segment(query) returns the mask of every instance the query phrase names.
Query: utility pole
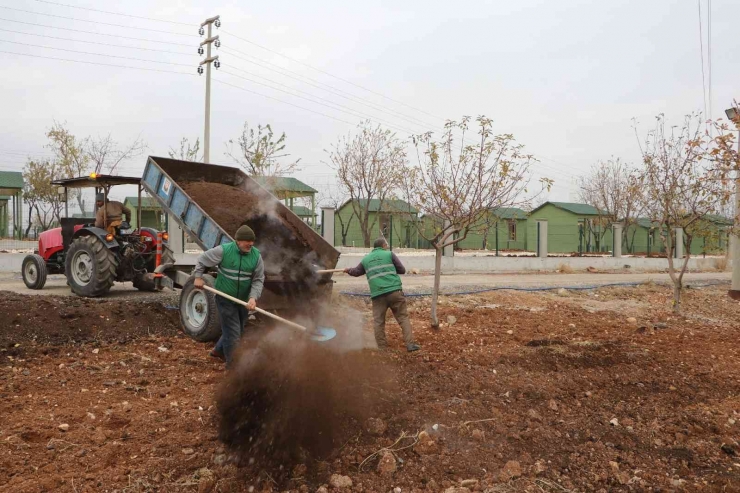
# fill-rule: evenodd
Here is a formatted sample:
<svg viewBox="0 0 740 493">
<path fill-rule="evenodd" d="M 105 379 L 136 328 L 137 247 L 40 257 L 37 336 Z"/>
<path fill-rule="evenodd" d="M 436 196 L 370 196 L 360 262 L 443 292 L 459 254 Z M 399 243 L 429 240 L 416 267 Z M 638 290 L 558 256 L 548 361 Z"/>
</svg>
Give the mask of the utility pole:
<svg viewBox="0 0 740 493">
<path fill-rule="evenodd" d="M 210 138 L 210 103 L 211 81 L 211 63 L 217 68 L 221 67 L 218 55 L 211 57 L 211 44 L 215 44 L 217 48 L 220 46 L 219 36 L 212 37 L 212 27 L 214 23 L 217 28 L 221 26 L 220 16 L 214 16 L 204 21 L 200 26 L 199 33 L 202 36 L 205 32 L 204 27 L 207 26 L 207 38 L 201 42 L 198 50 L 199 54 L 203 55 L 204 51 L 202 46 L 206 45 L 206 58 L 200 62 L 198 69 L 199 74 L 203 74 L 203 65 L 206 65 L 206 85 L 205 108 L 204 149 L 204 162 L 209 164 Z"/>
<path fill-rule="evenodd" d="M 728 293 L 731 298 L 736 300 L 740 300 L 740 237 L 738 237 L 740 225 L 740 168 L 735 171 L 735 202 L 734 213 L 735 215 L 733 223 L 736 230 L 730 238 L 730 247 L 732 266 L 732 279 L 731 288 Z M 737 108 L 733 104 L 733 107 L 725 110 L 726 115 L 730 121 L 734 123 L 738 132 L 738 155 L 740 155 L 740 113 Z"/>
</svg>

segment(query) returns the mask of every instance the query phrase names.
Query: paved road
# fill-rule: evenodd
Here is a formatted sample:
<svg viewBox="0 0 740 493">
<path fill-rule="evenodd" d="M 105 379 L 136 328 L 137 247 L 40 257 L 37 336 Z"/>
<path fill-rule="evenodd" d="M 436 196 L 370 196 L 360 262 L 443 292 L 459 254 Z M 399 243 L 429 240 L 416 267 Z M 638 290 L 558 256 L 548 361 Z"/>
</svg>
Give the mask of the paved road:
<svg viewBox="0 0 740 493">
<path fill-rule="evenodd" d="M 514 287 L 585 286 L 618 283 L 628 283 L 649 281 L 670 283 L 670 279 L 667 273 L 594 273 L 556 274 L 490 274 L 446 275 L 441 280 L 443 292 L 452 292 L 460 290 L 470 290 L 509 286 Z M 19 274 L 0 274 L 0 291 L 10 291 L 28 294 L 59 295 L 72 295 L 62 275 L 49 276 L 45 288 L 40 291 L 33 291 L 26 288 Z M 336 290 L 357 293 L 367 293 L 367 282 L 364 276 L 356 279 L 341 273 L 334 276 Z M 405 290 L 411 292 L 427 292 L 433 287 L 433 275 L 404 275 L 403 280 Z M 708 272 L 706 273 L 688 273 L 684 276 L 685 282 L 729 282 L 731 278 L 730 272 Z M 129 282 L 125 284 L 116 284 L 109 296 L 124 297 L 143 295 L 133 288 Z"/>
</svg>

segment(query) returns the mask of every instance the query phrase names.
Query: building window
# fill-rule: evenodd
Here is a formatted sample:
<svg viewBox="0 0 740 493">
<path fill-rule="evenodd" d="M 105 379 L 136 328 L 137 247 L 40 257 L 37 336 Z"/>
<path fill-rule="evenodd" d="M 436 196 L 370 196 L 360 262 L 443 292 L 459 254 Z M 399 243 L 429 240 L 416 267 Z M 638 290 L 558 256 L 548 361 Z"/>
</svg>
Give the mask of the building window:
<svg viewBox="0 0 740 493">
<path fill-rule="evenodd" d="M 509 239 L 511 241 L 516 241 L 516 221 L 509 221 L 508 223 Z"/>
</svg>

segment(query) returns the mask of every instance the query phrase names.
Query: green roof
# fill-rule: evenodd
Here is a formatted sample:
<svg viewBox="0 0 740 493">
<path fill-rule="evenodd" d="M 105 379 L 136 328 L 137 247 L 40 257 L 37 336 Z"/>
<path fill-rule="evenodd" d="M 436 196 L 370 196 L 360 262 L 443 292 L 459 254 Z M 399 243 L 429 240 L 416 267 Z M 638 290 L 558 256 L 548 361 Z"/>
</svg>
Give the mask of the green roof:
<svg viewBox="0 0 740 493">
<path fill-rule="evenodd" d="M 368 210 L 370 212 L 401 212 L 417 214 L 418 210 L 405 201 L 398 199 L 385 199 L 382 203 L 382 211 L 381 208 L 381 201 L 378 199 L 371 199 Z M 358 199 L 360 209 L 364 209 L 367 199 Z M 350 201 L 348 201 L 340 207 L 340 209 L 350 205 Z"/>
<path fill-rule="evenodd" d="M 23 189 L 24 183 L 22 172 L 6 171 L 0 171 L 0 189 L 9 190 L 7 189 L 21 190 Z"/>
<path fill-rule="evenodd" d="M 523 220 L 527 218 L 527 213 L 523 210 L 519 208 L 513 207 L 502 207 L 500 208 L 492 209 L 491 212 L 493 215 L 501 219 L 519 219 Z"/>
<path fill-rule="evenodd" d="M 9 200 L 13 197 L 12 196 L 8 195 L 0 195 L 0 200 Z"/>
<path fill-rule="evenodd" d="M 710 214 L 706 216 L 707 220 L 716 224 L 721 225 L 733 225 L 733 219 L 724 216 L 718 215 Z"/>
<path fill-rule="evenodd" d="M 157 209 L 161 209 L 161 207 L 155 199 L 151 197 L 142 197 L 142 207 L 144 208 Z M 128 203 L 130 206 L 138 208 L 138 197 L 132 196 L 125 198 L 124 203 Z"/>
<path fill-rule="evenodd" d="M 292 177 L 273 177 L 253 176 L 252 178 L 269 191 L 274 192 L 295 192 L 318 193 L 318 191 L 297 179 Z"/>
<path fill-rule="evenodd" d="M 543 204 L 534 210 L 532 213 L 548 205 L 552 205 L 556 207 L 567 211 L 572 213 L 576 215 L 599 215 L 599 211 L 594 207 L 590 205 L 586 204 L 578 203 L 556 202 L 552 202 L 548 201 Z"/>
<path fill-rule="evenodd" d="M 291 207 L 291 209 L 297 216 L 304 217 L 308 217 L 315 216 L 317 215 L 313 212 L 308 207 L 297 205 L 295 205 Z"/>
</svg>

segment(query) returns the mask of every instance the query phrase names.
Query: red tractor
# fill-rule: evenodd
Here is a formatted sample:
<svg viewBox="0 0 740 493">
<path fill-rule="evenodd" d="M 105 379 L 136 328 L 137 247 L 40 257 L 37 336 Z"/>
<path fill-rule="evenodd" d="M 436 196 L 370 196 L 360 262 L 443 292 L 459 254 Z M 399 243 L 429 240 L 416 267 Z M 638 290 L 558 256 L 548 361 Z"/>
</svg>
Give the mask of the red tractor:
<svg viewBox="0 0 740 493">
<path fill-rule="evenodd" d="M 38 251 L 25 257 L 22 264 L 22 276 L 27 288 L 39 290 L 44 287 L 48 274 L 64 274 L 72 291 L 79 296 L 94 297 L 106 294 L 116 281 L 121 282 L 131 281 L 137 289 L 151 291 L 156 289 L 154 271 L 158 263 L 174 263 L 172 252 L 166 245 L 167 233 L 162 233 L 161 256 L 157 259 L 158 230 L 142 227 L 132 231 L 125 221 L 113 233 L 95 226 L 95 218 L 73 218 L 65 217 L 60 220 L 62 226 L 40 233 Z M 67 199 L 69 189 L 95 188 L 96 193 L 103 193 L 106 200 L 111 187 L 115 185 L 137 185 L 140 200 L 142 189 L 140 178 L 93 174 L 87 177 L 58 180 L 51 183 L 58 186 Z M 139 208 L 137 224 L 141 224 L 141 208 Z"/>
</svg>

